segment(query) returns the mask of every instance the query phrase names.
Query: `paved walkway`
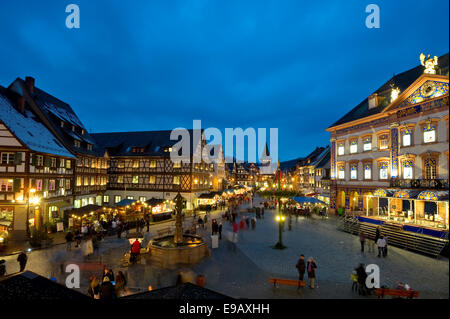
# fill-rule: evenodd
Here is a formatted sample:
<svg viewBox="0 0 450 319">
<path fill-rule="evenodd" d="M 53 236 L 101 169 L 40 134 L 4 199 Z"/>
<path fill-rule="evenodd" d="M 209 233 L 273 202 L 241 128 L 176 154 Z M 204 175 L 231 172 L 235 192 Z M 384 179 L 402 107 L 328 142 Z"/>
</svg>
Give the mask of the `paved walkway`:
<svg viewBox="0 0 450 319">
<path fill-rule="evenodd" d="M 120 260 L 129 247 L 127 240 L 110 237 L 101 243 L 99 253 L 87 259 L 83 258 L 79 249 L 66 254 L 64 245 L 29 253 L 28 269 L 45 276 L 55 276 L 61 283 L 65 279 L 59 272 L 59 259 L 69 259 L 79 263 L 89 264 L 101 261 L 116 272 L 121 269 L 127 273 L 129 287 L 135 292 L 147 290 L 149 284 L 154 288 L 174 285 L 178 270 L 182 270 L 187 277 L 195 278 L 195 274 L 203 274 L 206 278 L 206 287 L 236 298 L 362 298 L 351 292 L 350 272 L 361 262 L 366 264 L 374 263 L 380 266 L 382 285 L 393 286 L 398 281 L 403 281 L 421 292 L 420 298 L 449 298 L 449 259 L 435 259 L 389 246 L 389 256 L 384 259 L 378 259 L 374 253 L 361 254 L 359 242 L 357 237 L 337 230 L 337 219 L 331 218 L 326 220 L 301 218 L 292 220 L 292 230 L 288 231 L 287 224 L 283 233 L 283 240 L 287 248 L 283 250 L 276 250 L 272 248 L 278 239 L 278 226 L 275 220 L 276 211 L 266 210 L 265 219 L 258 219 L 255 231 L 247 230 L 240 233 L 236 251 L 225 238 L 220 241 L 220 248 L 211 250 L 211 256 L 196 265 L 172 270 L 158 268 L 152 265 L 138 264 L 126 268 L 122 267 Z M 273 275 L 285 278 L 297 278 L 295 263 L 302 252 L 307 259 L 310 255 L 317 261 L 318 267 L 317 272 L 318 288 L 313 290 L 305 287 L 299 294 L 295 287 L 286 286 L 275 289 L 268 282 L 268 278 Z M 89 276 L 93 274 L 100 275 L 101 269 L 82 270 L 81 292 L 87 292 Z M 6 257 L 8 274 L 19 269 L 14 256 Z M 151 225 L 151 232 L 146 234 L 144 244 L 162 228 L 168 225 Z M 204 234 L 205 241 L 210 245 L 210 223 Z M 231 226 L 224 221 L 224 233 L 231 230 Z M 212 212 L 211 218 L 220 218 L 221 212 Z M 242 205 L 242 210 L 246 209 L 248 205 Z M 185 223 L 190 224 L 189 217 Z"/>
</svg>

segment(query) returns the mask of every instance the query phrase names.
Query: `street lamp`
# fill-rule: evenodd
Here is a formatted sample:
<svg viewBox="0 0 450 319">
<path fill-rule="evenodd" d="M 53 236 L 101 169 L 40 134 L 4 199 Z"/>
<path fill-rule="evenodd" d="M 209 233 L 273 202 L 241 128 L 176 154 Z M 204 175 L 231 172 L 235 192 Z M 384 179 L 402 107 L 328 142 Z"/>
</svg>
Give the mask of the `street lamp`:
<svg viewBox="0 0 450 319">
<path fill-rule="evenodd" d="M 279 228 L 279 237 L 278 241 L 274 247 L 276 249 L 282 249 L 287 248 L 283 245 L 282 240 L 282 235 L 283 227 L 285 219 L 285 216 L 280 213 L 280 214 L 276 216 L 276 221 L 278 222 Z"/>
<path fill-rule="evenodd" d="M 36 191 L 36 189 L 32 188 L 28 190 L 28 201 L 26 221 L 26 227 L 27 237 L 30 238 L 30 228 L 29 223 L 30 207 L 31 197 L 30 199 L 30 194 L 34 194 Z M 33 204 L 35 205 L 39 203 L 39 201 L 35 196 L 33 199 Z"/>
</svg>

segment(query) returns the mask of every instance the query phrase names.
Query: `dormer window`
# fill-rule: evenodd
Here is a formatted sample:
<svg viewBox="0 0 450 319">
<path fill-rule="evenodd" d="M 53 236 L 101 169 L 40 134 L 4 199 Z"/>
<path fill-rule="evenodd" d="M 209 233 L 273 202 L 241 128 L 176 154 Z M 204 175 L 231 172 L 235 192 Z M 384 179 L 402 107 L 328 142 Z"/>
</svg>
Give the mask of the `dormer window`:
<svg viewBox="0 0 450 319">
<path fill-rule="evenodd" d="M 87 150 L 88 150 L 92 151 L 93 147 L 93 145 L 91 144 L 87 144 Z"/>
<path fill-rule="evenodd" d="M 72 125 L 72 131 L 75 132 L 75 126 Z"/>
<path fill-rule="evenodd" d="M 81 147 L 81 144 L 79 140 L 74 140 L 74 146 L 78 148 Z"/>
<path fill-rule="evenodd" d="M 61 121 L 60 123 L 60 127 L 63 128 L 64 126 L 64 121 Z"/>
<path fill-rule="evenodd" d="M 85 134 L 85 130 L 83 129 L 81 129 L 81 134 L 84 135 Z"/>
</svg>

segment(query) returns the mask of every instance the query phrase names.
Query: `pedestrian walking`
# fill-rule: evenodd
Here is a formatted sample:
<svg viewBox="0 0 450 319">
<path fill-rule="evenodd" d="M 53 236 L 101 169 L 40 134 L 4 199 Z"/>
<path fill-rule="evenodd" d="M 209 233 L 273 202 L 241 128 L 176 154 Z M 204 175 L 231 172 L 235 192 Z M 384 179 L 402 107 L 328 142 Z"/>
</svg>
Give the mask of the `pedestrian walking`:
<svg viewBox="0 0 450 319">
<path fill-rule="evenodd" d="M 124 295 L 126 288 L 126 284 L 127 284 L 125 276 L 122 271 L 119 271 L 117 274 L 115 282 L 115 293 L 117 297 L 120 297 Z"/>
<path fill-rule="evenodd" d="M 103 281 L 100 287 L 100 299 L 113 299 L 116 297 L 115 294 L 115 290 L 113 285 L 109 278 L 110 277 L 105 277 L 104 276 Z"/>
<path fill-rule="evenodd" d="M 74 236 L 72 232 L 70 231 L 66 234 L 65 238 L 66 242 L 66 249 L 67 251 L 71 251 L 72 243 L 74 239 Z"/>
<path fill-rule="evenodd" d="M 384 250 L 386 246 L 386 242 L 382 235 L 377 241 L 378 251 L 378 257 L 384 256 Z"/>
<path fill-rule="evenodd" d="M 366 237 L 364 233 L 362 231 L 359 236 L 359 238 L 361 246 L 361 252 L 364 252 L 365 243 Z"/>
<path fill-rule="evenodd" d="M 99 280 L 95 276 L 91 276 L 90 279 L 90 284 L 88 289 L 88 293 L 92 298 L 96 299 L 100 299 L 100 284 Z"/>
<path fill-rule="evenodd" d="M 20 268 L 19 272 L 23 272 L 25 269 L 27 262 L 28 257 L 27 256 L 23 251 L 18 255 L 17 260 L 19 263 Z"/>
<path fill-rule="evenodd" d="M 358 294 L 360 295 L 364 295 L 364 297 L 367 293 L 367 291 L 366 282 L 367 274 L 365 270 L 364 265 L 361 263 L 356 270 L 357 275 L 358 279 Z"/>
<path fill-rule="evenodd" d="M 351 274 L 350 278 L 352 282 L 352 292 L 357 292 L 358 288 L 358 276 L 356 270 L 353 270 Z"/>
<path fill-rule="evenodd" d="M 304 257 L 304 256 L 305 255 L 301 254 L 299 259 L 296 265 L 297 270 L 299 274 L 299 279 L 300 283 L 299 284 L 298 289 L 300 289 L 304 280 L 304 275 L 306 268 Z"/>
<path fill-rule="evenodd" d="M 132 263 L 136 263 L 140 254 L 141 244 L 137 238 L 133 243 L 131 249 L 130 258 L 130 262 Z"/>
<path fill-rule="evenodd" d="M 311 256 L 310 258 L 308 258 L 307 266 L 307 270 L 309 281 L 310 279 L 310 285 L 308 286 L 312 289 L 314 289 L 315 288 L 314 283 L 316 276 L 315 272 L 317 268 L 317 265 Z"/>
<path fill-rule="evenodd" d="M 222 239 L 222 223 L 220 222 L 218 226 L 219 240 Z"/>
<path fill-rule="evenodd" d="M 377 226 L 376 231 L 374 242 L 377 243 L 378 239 L 379 239 L 381 234 L 380 233 L 380 226 Z"/>
</svg>

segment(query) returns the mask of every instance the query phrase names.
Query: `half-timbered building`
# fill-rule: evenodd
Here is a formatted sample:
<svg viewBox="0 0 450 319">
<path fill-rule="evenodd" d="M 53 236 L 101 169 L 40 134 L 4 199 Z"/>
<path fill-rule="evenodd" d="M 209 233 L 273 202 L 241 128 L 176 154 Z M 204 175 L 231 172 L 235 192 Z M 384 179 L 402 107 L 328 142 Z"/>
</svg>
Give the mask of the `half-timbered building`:
<svg viewBox="0 0 450 319">
<path fill-rule="evenodd" d="M 73 174 L 75 158 L 58 140 L 41 121 L 24 97 L 11 90 L 0 87 L 0 228 L 9 230 L 12 238 L 22 238 L 32 227 L 40 227 L 43 223 L 56 221 L 61 218 L 64 210 L 72 207 Z"/>
<path fill-rule="evenodd" d="M 193 209 L 196 202 L 197 196 L 212 189 L 213 183 L 214 164 L 201 161 L 195 164 L 191 147 L 190 160 L 186 162 L 172 162 L 170 154 L 177 141 L 169 139 L 172 131 L 161 131 L 124 132 L 108 133 L 96 133 L 92 135 L 97 143 L 105 150 L 109 157 L 109 166 L 108 171 L 109 179 L 108 188 L 103 199 L 104 204 L 113 205 L 123 199 L 131 199 L 143 201 L 153 198 L 172 200 L 179 191 L 187 201 L 186 209 Z"/>
<path fill-rule="evenodd" d="M 57 142 L 61 144 L 77 157 L 74 167 L 74 185 L 73 189 L 74 201 L 73 206 L 77 208 L 91 204 L 101 204 L 104 191 L 106 190 L 107 180 L 107 159 L 104 154 L 103 149 L 99 148 L 69 104 L 66 103 L 39 88 L 35 84 L 35 79 L 31 77 L 26 77 L 25 80 L 18 78 L 8 87 L 14 91 L 25 99 L 29 106 L 40 120 L 56 137 Z"/>
</svg>

